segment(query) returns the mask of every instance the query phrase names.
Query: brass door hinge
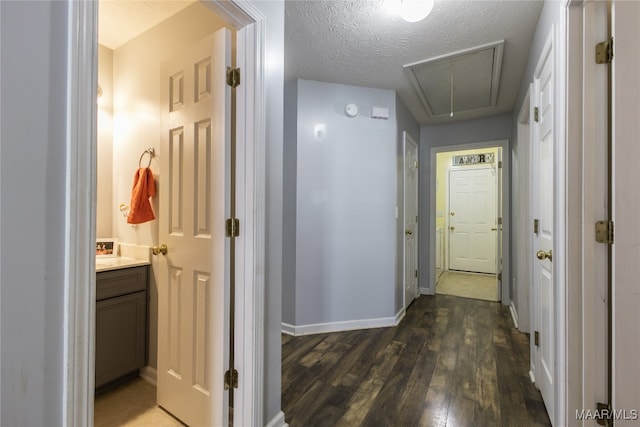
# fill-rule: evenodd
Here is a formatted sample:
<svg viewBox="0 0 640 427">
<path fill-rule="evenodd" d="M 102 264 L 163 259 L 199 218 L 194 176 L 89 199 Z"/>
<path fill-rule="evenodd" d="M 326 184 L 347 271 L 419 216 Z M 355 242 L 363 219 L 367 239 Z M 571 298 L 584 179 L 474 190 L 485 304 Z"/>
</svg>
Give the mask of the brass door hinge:
<svg viewBox="0 0 640 427">
<path fill-rule="evenodd" d="M 497 218 L 498 225 L 502 225 L 503 224 L 503 220 L 502 217 L 498 217 L 498 220 Z"/>
<path fill-rule="evenodd" d="M 236 88 L 240 83 L 240 70 L 239 68 L 235 68 L 227 67 L 226 79 L 226 83 L 227 85 L 233 87 L 231 88 Z"/>
<path fill-rule="evenodd" d="M 497 280 L 501 282 L 502 280 L 502 273 L 499 273 L 497 276 Z"/>
<path fill-rule="evenodd" d="M 225 225 L 226 237 L 238 237 L 240 234 L 240 224 L 239 219 L 231 218 L 227 219 L 226 220 Z"/>
<path fill-rule="evenodd" d="M 238 372 L 235 368 L 231 370 L 227 370 L 224 375 L 224 386 L 225 390 L 228 390 L 232 388 L 237 389 L 238 387 Z"/>
<path fill-rule="evenodd" d="M 596 242 L 601 243 L 610 244 L 614 243 L 614 221 L 597 221 L 596 224 Z"/>
<path fill-rule="evenodd" d="M 500 170 L 503 166 L 503 162 L 502 161 L 498 161 L 498 167 Z"/>
<path fill-rule="evenodd" d="M 539 219 L 534 219 L 534 234 L 539 234 Z"/>
<path fill-rule="evenodd" d="M 595 51 L 595 62 L 598 64 L 608 64 L 612 62 L 613 58 L 613 37 L 603 42 L 596 44 Z"/>
<path fill-rule="evenodd" d="M 538 107 L 534 107 L 534 120 L 535 122 L 539 122 L 539 111 Z"/>
<path fill-rule="evenodd" d="M 535 346 L 539 346 L 539 333 L 540 332 L 536 331 L 534 333 L 534 342 Z"/>
<path fill-rule="evenodd" d="M 418 272 L 419 271 L 415 270 L 415 277 L 418 277 Z"/>
</svg>

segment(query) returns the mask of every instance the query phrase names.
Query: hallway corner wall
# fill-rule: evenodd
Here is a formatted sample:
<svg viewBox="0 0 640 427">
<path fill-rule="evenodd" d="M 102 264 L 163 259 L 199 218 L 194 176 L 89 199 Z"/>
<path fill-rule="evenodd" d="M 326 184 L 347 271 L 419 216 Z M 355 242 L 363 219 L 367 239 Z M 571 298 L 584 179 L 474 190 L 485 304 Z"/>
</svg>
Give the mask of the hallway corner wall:
<svg viewBox="0 0 640 427">
<path fill-rule="evenodd" d="M 285 183 L 285 212 L 289 225 L 295 215 L 295 243 L 287 231 L 284 246 L 286 261 L 295 263 L 295 283 L 289 266 L 284 267 L 285 287 L 283 301 L 294 301 L 295 308 L 287 307 L 283 310 L 289 324 L 299 329 L 366 327 L 367 322 L 391 322 L 396 316 L 394 300 L 396 277 L 396 227 L 395 208 L 397 201 L 397 153 L 396 94 L 392 91 L 303 80 L 297 80 L 286 84 L 287 114 L 296 114 L 296 119 L 286 118 L 286 150 L 295 142 L 295 151 L 285 153 L 286 159 L 295 154 L 295 164 L 288 164 L 285 169 L 287 180 L 295 179 L 295 183 Z M 372 106 L 389 108 L 389 119 L 371 118 Z M 345 114 L 345 106 L 356 103 L 359 111 L 353 118 Z M 292 141 L 294 122 L 296 133 Z"/>
</svg>

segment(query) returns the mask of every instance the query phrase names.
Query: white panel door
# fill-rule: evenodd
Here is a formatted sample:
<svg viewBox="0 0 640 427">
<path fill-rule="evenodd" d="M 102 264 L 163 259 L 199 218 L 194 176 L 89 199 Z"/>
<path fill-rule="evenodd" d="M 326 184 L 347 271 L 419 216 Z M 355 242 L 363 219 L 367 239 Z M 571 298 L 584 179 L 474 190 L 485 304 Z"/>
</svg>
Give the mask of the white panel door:
<svg viewBox="0 0 640 427">
<path fill-rule="evenodd" d="M 534 258 L 533 271 L 534 277 L 535 329 L 539 334 L 539 344 L 535 349 L 535 368 L 536 382 L 541 391 L 550 419 L 554 421 L 554 369 L 555 351 L 554 290 L 552 252 L 554 239 L 554 164 L 553 57 L 553 50 L 550 49 L 534 82 L 538 113 L 538 121 L 534 121 L 533 156 L 533 215 L 538 221 L 538 231 L 533 238 Z"/>
<path fill-rule="evenodd" d="M 229 116 L 225 114 L 230 103 L 230 92 L 225 82 L 226 67 L 230 62 L 230 39 L 228 30 L 222 29 L 186 50 L 179 56 L 164 63 L 162 69 L 162 92 L 163 126 L 160 155 L 162 178 L 160 185 L 159 239 L 168 246 L 168 254 L 157 259 L 158 313 L 158 350 L 157 403 L 189 426 L 222 425 L 224 413 L 223 380 L 226 343 L 225 334 L 225 240 L 224 229 L 225 207 L 225 154 L 228 149 Z"/>
<path fill-rule="evenodd" d="M 404 131 L 404 145 L 405 149 L 404 166 L 404 208 L 405 242 L 405 278 L 404 283 L 405 289 L 404 293 L 405 309 L 409 306 L 412 301 L 418 296 L 418 250 L 417 252 L 418 232 L 418 147 L 416 142 Z"/>
<path fill-rule="evenodd" d="M 455 270 L 496 274 L 496 246 L 497 234 L 496 175 L 493 169 L 485 168 L 479 169 L 450 170 L 449 176 L 449 270 Z"/>
</svg>

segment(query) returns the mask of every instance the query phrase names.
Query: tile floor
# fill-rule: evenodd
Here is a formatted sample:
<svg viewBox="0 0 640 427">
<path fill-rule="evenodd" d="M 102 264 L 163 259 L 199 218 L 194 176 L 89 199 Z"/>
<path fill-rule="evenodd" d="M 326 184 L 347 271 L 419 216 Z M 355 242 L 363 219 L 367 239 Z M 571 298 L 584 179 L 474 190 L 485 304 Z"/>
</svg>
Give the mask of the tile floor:
<svg viewBox="0 0 640 427">
<path fill-rule="evenodd" d="M 490 301 L 499 301 L 498 285 L 495 275 L 446 271 L 439 277 L 436 287 L 436 294 L 441 294 L 472 298 Z"/>
<path fill-rule="evenodd" d="M 144 426 L 155 427 L 179 427 L 184 425 L 159 407 L 156 403 L 156 387 L 150 384 L 141 378 L 137 377 L 117 387 L 96 396 L 94 411 L 94 427 L 114 427 L 118 426 L 140 427 Z"/>
</svg>

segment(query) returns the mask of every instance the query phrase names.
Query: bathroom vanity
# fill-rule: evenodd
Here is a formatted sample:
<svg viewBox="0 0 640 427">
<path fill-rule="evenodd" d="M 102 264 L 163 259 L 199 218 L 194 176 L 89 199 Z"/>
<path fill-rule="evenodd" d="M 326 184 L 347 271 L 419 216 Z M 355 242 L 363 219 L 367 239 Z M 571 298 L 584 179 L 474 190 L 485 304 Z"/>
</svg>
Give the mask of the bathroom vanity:
<svg viewBox="0 0 640 427">
<path fill-rule="evenodd" d="M 96 263 L 96 282 L 95 386 L 97 390 L 102 387 L 137 374 L 139 368 L 145 365 L 147 345 L 147 304 L 149 267 L 148 262 L 115 258 L 110 261 L 100 259 Z"/>
</svg>

